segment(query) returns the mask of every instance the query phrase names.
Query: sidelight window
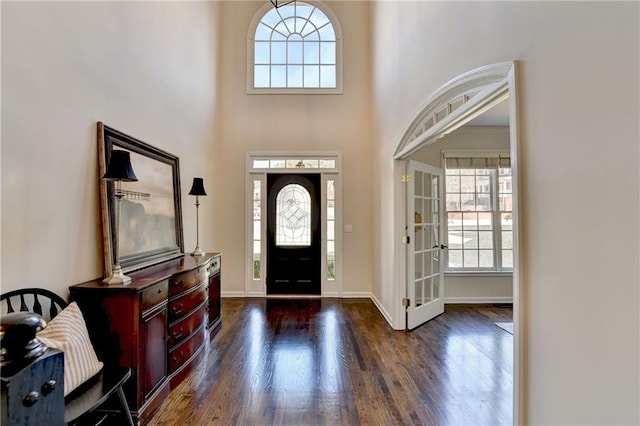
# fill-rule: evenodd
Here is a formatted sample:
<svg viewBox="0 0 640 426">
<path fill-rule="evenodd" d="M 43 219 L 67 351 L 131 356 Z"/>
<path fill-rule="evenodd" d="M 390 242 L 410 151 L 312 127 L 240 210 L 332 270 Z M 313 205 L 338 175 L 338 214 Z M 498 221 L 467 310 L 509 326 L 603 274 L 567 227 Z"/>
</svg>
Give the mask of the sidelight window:
<svg viewBox="0 0 640 426">
<path fill-rule="evenodd" d="M 335 254 L 336 232 L 335 230 L 336 226 L 336 216 L 335 212 L 336 208 L 335 187 L 335 181 L 332 179 L 327 180 L 326 197 L 327 206 L 326 213 L 326 229 L 327 227 L 326 236 L 327 243 L 326 247 L 327 271 L 326 270 L 327 280 L 335 280 L 335 261 L 336 263 Z"/>
<path fill-rule="evenodd" d="M 260 279 L 261 263 L 261 214 L 262 210 L 261 189 L 261 180 L 253 180 L 252 184 L 252 253 L 253 273 L 252 278 L 255 280 Z"/>
</svg>

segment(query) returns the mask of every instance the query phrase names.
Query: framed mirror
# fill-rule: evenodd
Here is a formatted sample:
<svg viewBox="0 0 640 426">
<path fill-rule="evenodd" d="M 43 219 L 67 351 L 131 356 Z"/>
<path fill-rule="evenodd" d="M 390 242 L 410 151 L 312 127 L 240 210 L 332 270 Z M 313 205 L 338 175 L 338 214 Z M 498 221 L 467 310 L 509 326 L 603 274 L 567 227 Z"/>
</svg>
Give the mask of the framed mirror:
<svg viewBox="0 0 640 426">
<path fill-rule="evenodd" d="M 97 122 L 99 164 L 99 178 L 105 276 L 111 275 L 115 259 L 115 230 L 119 228 L 118 237 L 120 264 L 125 273 L 181 256 L 184 250 L 180 187 L 179 157 Z M 119 227 L 116 227 L 116 211 L 115 182 L 102 180 L 113 149 L 130 152 L 131 165 L 139 181 L 121 183 L 122 196 Z"/>
</svg>

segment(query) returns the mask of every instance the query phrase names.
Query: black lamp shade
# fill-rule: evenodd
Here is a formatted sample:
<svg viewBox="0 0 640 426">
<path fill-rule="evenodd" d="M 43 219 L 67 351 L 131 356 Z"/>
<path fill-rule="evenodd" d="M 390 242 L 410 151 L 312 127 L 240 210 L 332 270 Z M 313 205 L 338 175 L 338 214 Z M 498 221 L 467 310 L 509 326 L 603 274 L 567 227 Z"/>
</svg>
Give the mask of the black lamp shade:
<svg viewBox="0 0 640 426">
<path fill-rule="evenodd" d="M 194 177 L 192 187 L 189 193 L 189 195 L 201 196 L 205 196 L 207 195 L 204 188 L 203 183 L 203 178 Z"/>
<path fill-rule="evenodd" d="M 103 179 L 109 181 L 139 181 L 133 170 L 130 160 L 130 154 L 128 151 L 116 150 L 112 150 L 110 158 L 108 163 L 106 172 L 102 178 Z"/>
</svg>

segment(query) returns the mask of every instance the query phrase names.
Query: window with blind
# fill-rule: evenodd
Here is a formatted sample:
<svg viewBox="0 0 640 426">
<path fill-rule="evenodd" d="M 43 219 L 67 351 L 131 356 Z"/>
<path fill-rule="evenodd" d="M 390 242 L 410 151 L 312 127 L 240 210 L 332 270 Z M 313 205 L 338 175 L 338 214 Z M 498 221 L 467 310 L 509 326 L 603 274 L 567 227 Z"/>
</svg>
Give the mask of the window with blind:
<svg viewBox="0 0 640 426">
<path fill-rule="evenodd" d="M 459 153 L 444 153 L 445 170 L 445 190 L 447 219 L 448 257 L 447 270 L 452 272 L 459 271 L 491 271 L 496 272 L 511 271 L 513 267 L 512 198 L 510 157 L 508 153 L 501 153 L 464 155 Z"/>
</svg>

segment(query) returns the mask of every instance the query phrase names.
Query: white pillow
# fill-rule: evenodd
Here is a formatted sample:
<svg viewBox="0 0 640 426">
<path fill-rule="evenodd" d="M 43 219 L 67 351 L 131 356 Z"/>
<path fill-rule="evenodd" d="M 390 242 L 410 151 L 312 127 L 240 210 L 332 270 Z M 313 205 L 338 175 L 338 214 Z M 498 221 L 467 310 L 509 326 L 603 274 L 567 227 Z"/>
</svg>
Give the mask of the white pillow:
<svg viewBox="0 0 640 426">
<path fill-rule="evenodd" d="M 64 395 L 66 396 L 72 391 L 87 380 L 97 374 L 103 368 L 103 363 L 99 361 L 90 340 L 85 322 L 81 312 L 76 303 L 72 302 L 54 318 L 50 320 L 45 328 L 36 335 L 46 346 L 64 351 Z"/>
</svg>

